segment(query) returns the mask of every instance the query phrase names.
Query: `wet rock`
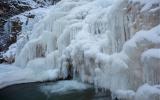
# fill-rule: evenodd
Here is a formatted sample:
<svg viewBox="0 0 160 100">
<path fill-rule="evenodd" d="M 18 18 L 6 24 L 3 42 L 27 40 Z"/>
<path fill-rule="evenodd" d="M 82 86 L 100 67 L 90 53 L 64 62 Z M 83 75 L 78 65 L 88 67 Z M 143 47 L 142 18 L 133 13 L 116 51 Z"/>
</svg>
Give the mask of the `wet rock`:
<svg viewBox="0 0 160 100">
<path fill-rule="evenodd" d="M 16 42 L 16 35 L 21 31 L 21 27 L 22 23 L 20 23 L 17 19 L 15 20 L 16 19 L 9 21 L 8 19 L 13 16 L 21 13 L 25 11 L 31 10 L 32 9 L 30 5 L 26 4 L 26 3 L 13 0 L 3 0 L 3 1 L 1 0 L 0 3 L 0 52 L 5 51 L 6 51 L 11 44 Z M 8 23 L 13 25 L 7 27 L 11 27 L 7 29 L 10 31 L 6 33 L 5 31 L 4 33 L 4 26 L 7 21 L 8 21 L 10 22 Z"/>
<path fill-rule="evenodd" d="M 5 51 L 7 50 L 10 45 L 16 42 L 17 36 L 16 37 L 17 33 L 10 33 L 12 34 L 7 34 L 0 37 L 0 52 Z"/>
<path fill-rule="evenodd" d="M 67 66 L 67 70 L 68 74 L 67 79 L 72 79 L 73 77 L 73 66 L 71 58 L 67 58 L 66 60 L 67 64 L 66 68 Z"/>
<path fill-rule="evenodd" d="M 22 22 L 18 19 L 20 18 L 14 18 L 16 19 L 9 20 L 8 23 L 10 25 L 6 25 L 8 26 L 7 30 L 8 28 L 7 32 L 8 33 L 6 33 L 1 36 L 0 37 L 0 52 L 5 51 L 6 51 L 11 44 L 15 43 L 17 39 L 17 35 L 19 35 L 22 29 Z"/>
<path fill-rule="evenodd" d="M 23 2 L 16 1 L 12 0 L 7 0 L 3 1 L 0 1 L 0 10 L 1 14 L 0 17 L 4 17 L 8 18 L 15 15 L 19 14 L 25 11 L 31 10 L 32 8 L 30 5 Z"/>
<path fill-rule="evenodd" d="M 135 33 L 139 31 L 140 30 L 149 30 L 154 27 L 158 25 L 160 22 L 160 4 L 152 4 L 151 8 L 147 10 L 143 10 L 143 7 L 146 6 L 139 3 L 141 2 L 130 2 L 128 5 L 127 10 L 128 18 L 130 25 L 130 31 L 131 35 L 135 35 L 132 33 Z"/>
<path fill-rule="evenodd" d="M 21 13 L 25 11 L 31 10 L 33 8 L 30 5 L 24 2 L 21 2 L 17 0 L 16 1 L 14 0 L 1 0 L 0 3 L 0 52 L 5 52 L 11 44 L 15 43 L 17 38 L 17 36 L 20 32 L 22 28 L 22 23 L 18 18 L 16 19 L 9 20 L 9 18 L 13 16 Z M 7 61 L 3 58 L 2 57 L 2 53 L 0 53 L 0 63 L 5 62 Z M 8 29 L 7 34 L 4 29 L 4 25 L 6 24 L 7 21 L 9 23 L 7 27 L 8 27 Z M 10 62 L 12 62 L 11 59 Z"/>
<path fill-rule="evenodd" d="M 54 4 L 60 0 L 42 0 L 39 2 L 40 0 L 33 0 L 32 2 L 36 4 L 31 4 L 30 4 L 24 0 L 1 0 L 0 2 L 0 56 L 2 56 L 2 54 L 1 52 L 6 52 L 11 44 L 15 43 L 17 40 L 17 35 L 18 37 L 20 33 L 21 35 L 22 25 L 23 24 L 17 16 L 17 18 L 13 18 L 13 16 L 17 15 L 26 11 L 28 11 L 34 8 L 38 7 L 42 6 L 41 7 L 47 6 L 53 4 Z M 27 19 L 26 24 L 27 26 L 29 19 L 34 18 L 35 16 L 34 14 L 30 14 L 30 13 L 26 15 Z M 12 57 L 10 58 L 5 58 L 6 61 L 9 61 L 9 63 L 14 61 Z M 4 61 L 2 60 L 1 60 L 2 62 Z M 34 5 L 34 7 L 32 6 Z"/>
<path fill-rule="evenodd" d="M 33 0 L 42 7 L 45 6 L 49 5 L 53 5 L 57 3 L 57 2 L 61 0 Z"/>
</svg>

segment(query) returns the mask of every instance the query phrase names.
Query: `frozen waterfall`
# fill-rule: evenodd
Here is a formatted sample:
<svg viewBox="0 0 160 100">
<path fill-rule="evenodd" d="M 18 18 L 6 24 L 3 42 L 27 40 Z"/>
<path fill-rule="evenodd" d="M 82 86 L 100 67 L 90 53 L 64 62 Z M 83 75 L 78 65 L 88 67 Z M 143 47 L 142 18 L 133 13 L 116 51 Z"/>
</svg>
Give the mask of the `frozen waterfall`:
<svg viewBox="0 0 160 100">
<path fill-rule="evenodd" d="M 23 70 L 32 70 L 33 75 L 31 79 L 37 81 L 50 80 L 62 78 L 67 78 L 69 74 L 74 77 L 72 79 L 79 78 L 82 82 L 93 83 L 97 90 L 100 88 L 106 89 L 110 89 L 115 95 L 120 95 L 119 97 L 126 98 L 130 98 L 126 100 L 140 100 L 141 96 L 143 96 L 135 93 L 138 89 L 138 93 L 143 91 L 143 87 L 151 87 L 160 92 L 159 88 L 148 86 L 151 85 L 160 85 L 160 26 L 160 22 L 157 22 L 160 18 L 150 16 L 146 18 L 143 14 L 147 16 L 145 10 L 145 2 L 136 3 L 140 0 L 62 0 L 54 6 L 42 20 L 38 24 L 34 25 L 31 35 L 29 35 L 29 40 L 20 51 L 16 56 L 16 60 L 14 65 L 17 66 Z M 160 12 L 159 8 L 153 8 L 158 6 L 154 6 L 146 9 L 152 9 L 150 13 L 155 14 L 159 13 L 160 17 Z M 153 4 L 157 3 L 160 4 L 158 0 L 154 0 Z M 149 85 L 142 86 L 144 83 L 148 83 Z M 143 98 L 141 100 L 151 100 Z M 148 93 L 150 97 L 153 95 Z M 159 93 L 155 92 L 160 97 Z M 152 20 L 153 17 L 156 20 Z M 153 24 L 155 22 L 158 24 Z M 36 78 L 39 76 L 41 78 Z M 137 6 L 134 8 L 133 6 Z M 148 23 L 148 19 L 150 19 Z"/>
<path fill-rule="evenodd" d="M 124 8 L 128 5 L 126 0 L 102 1 L 104 0 L 85 1 L 81 0 L 77 1 L 73 0 L 69 1 L 64 0 L 57 4 L 49 13 L 39 24 L 35 26 L 32 34 L 28 43 L 24 47 L 21 51 L 19 55 L 17 55 L 15 65 L 25 68 L 29 68 L 42 70 L 55 69 L 60 69 L 60 77 L 67 77 L 69 67 L 72 67 L 74 75 L 75 77 L 76 73 L 83 82 L 96 83 L 97 86 L 104 86 L 107 90 L 107 88 L 115 90 L 120 88 L 121 89 L 127 89 L 128 87 L 126 83 L 127 79 L 124 73 L 128 67 L 127 62 L 123 61 L 122 57 L 126 60 L 128 59 L 125 54 L 120 57 L 116 57 L 122 49 L 123 44 L 130 38 L 127 34 L 128 30 L 127 21 L 127 15 Z M 101 71 L 105 71 L 101 74 L 109 77 L 103 78 L 101 76 L 97 71 Z M 115 77 L 115 80 L 110 80 L 111 76 Z M 94 82 L 98 79 L 100 83 Z M 114 56 L 116 58 L 114 61 Z M 105 85 L 102 83 L 106 83 Z M 98 78 L 101 77 L 101 79 Z"/>
</svg>

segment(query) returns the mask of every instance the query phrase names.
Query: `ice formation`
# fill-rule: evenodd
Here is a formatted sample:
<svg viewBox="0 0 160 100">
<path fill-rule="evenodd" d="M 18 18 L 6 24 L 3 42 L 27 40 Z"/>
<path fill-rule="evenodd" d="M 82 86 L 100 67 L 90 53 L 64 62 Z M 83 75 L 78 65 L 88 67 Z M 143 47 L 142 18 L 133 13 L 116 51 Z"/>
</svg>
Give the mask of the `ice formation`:
<svg viewBox="0 0 160 100">
<path fill-rule="evenodd" d="M 59 81 L 59 82 L 46 85 L 44 85 L 40 86 L 40 90 L 45 93 L 48 94 L 53 93 L 62 94 L 68 92 L 66 91 L 80 90 L 84 90 L 90 88 L 91 88 L 91 86 L 87 84 L 79 82 L 75 80 L 68 80 L 70 81 L 66 80 L 64 81 Z"/>
<path fill-rule="evenodd" d="M 40 19 L 44 18 L 48 12 L 51 7 L 52 9 L 52 6 L 47 8 L 42 8 L 34 9 L 30 11 L 27 11 L 18 15 L 14 16 L 9 19 L 10 20 L 14 19 L 19 18 L 19 20 L 23 23 L 22 26 L 22 32 L 17 38 L 17 42 L 14 44 L 13 44 L 10 46 L 8 51 L 3 54 L 3 57 L 6 58 L 10 58 L 15 57 L 16 54 L 18 54 L 25 44 L 27 42 L 28 42 L 29 35 L 33 32 L 31 32 L 32 30 L 34 25 L 40 21 Z M 35 15 L 35 18 L 28 18 L 26 17 L 29 13 Z M 6 29 L 9 27 L 3 28 L 7 31 L 9 29 Z M 8 23 L 7 22 L 5 26 L 7 26 Z M 26 25 L 27 20 L 28 22 Z"/>
<path fill-rule="evenodd" d="M 140 87 L 137 91 L 135 95 L 135 100 L 160 100 L 160 86 L 156 85 L 158 86 L 151 86 L 147 84 L 144 84 L 144 85 Z"/>
<path fill-rule="evenodd" d="M 22 69 L 31 69 L 38 78 L 38 75 L 42 78 L 37 80 L 48 80 L 52 77 L 52 73 L 49 73 L 48 70 L 56 70 L 56 74 L 57 75 L 53 74 L 53 79 L 58 78 L 65 78 L 71 73 L 73 73 L 73 78 L 75 79 L 79 78 L 83 82 L 93 83 L 97 89 L 100 88 L 109 89 L 119 97 L 124 99 L 128 98 L 131 100 L 135 99 L 138 100 L 147 100 L 145 99 L 136 99 L 142 97 L 136 94 L 140 91 L 135 92 L 139 87 L 145 83 L 152 85 L 160 84 L 159 74 L 160 68 L 160 34 L 159 15 L 155 14 L 160 14 L 159 5 L 152 6 L 155 4 L 160 4 L 160 0 L 153 0 L 152 5 L 148 6 L 148 2 L 143 2 L 140 0 L 71 0 L 62 0 L 52 8 L 44 19 L 34 26 L 32 33 L 29 37 L 29 40 L 19 52 L 16 56 L 15 66 L 17 66 Z M 147 15 L 148 12 L 150 12 L 151 16 Z M 41 76 L 45 73 L 45 77 L 41 77 Z M 155 87 L 147 86 L 151 89 Z M 160 90 L 159 88 L 156 88 L 156 91 Z M 141 2 L 137 4 L 135 2 Z M 136 6 L 135 8 L 132 6 Z M 157 92 L 153 92 L 159 94 Z"/>
</svg>

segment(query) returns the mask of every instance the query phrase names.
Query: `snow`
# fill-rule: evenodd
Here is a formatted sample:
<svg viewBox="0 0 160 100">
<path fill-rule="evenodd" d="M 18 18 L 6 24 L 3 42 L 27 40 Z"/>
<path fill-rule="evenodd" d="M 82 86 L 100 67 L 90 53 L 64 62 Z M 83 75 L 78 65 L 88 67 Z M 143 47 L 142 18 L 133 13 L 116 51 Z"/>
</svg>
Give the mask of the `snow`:
<svg viewBox="0 0 160 100">
<path fill-rule="evenodd" d="M 139 88 L 136 93 L 135 100 L 159 100 L 160 98 L 160 89 L 155 86 L 151 86 L 147 84 L 145 84 Z"/>
<path fill-rule="evenodd" d="M 150 49 L 145 51 L 142 55 L 141 58 L 142 63 L 143 61 L 144 69 L 143 67 L 144 73 L 144 81 L 152 85 L 156 85 L 159 84 L 160 80 L 159 75 L 160 77 L 160 65 L 159 67 L 160 63 L 160 54 L 159 50 L 160 52 L 159 48 L 153 48 L 155 49 Z"/>
<path fill-rule="evenodd" d="M 37 3 L 33 0 L 21 0 L 19 1 L 24 2 L 30 5 L 32 8 L 36 8 L 37 7 Z"/>
<path fill-rule="evenodd" d="M 10 2 L 15 1 L 17 3 L 22 2 L 18 5 L 24 6 L 28 5 L 32 8 L 34 9 L 39 7 L 42 6 L 46 7 L 50 5 L 54 4 L 58 1 L 55 1 L 53 0 L 53 3 L 52 0 L 9 0 L 12 1 Z"/>
<path fill-rule="evenodd" d="M 59 70 L 58 69 L 48 70 L 39 72 L 38 70 L 38 72 L 35 70 L 29 69 L 31 68 L 22 69 L 13 65 L 9 65 L 1 64 L 0 67 L 0 88 L 2 88 L 10 85 L 22 83 L 33 82 L 48 80 L 56 80 L 58 78 L 58 74 Z"/>
<path fill-rule="evenodd" d="M 131 90 L 118 90 L 114 93 L 112 94 L 113 98 L 117 97 L 118 99 L 129 100 L 159 100 L 160 98 L 160 90 L 159 85 L 156 85 L 152 86 L 148 84 L 143 84 L 145 85 L 140 86 L 136 92 L 135 92 Z"/>
<path fill-rule="evenodd" d="M 142 54 L 142 60 L 146 58 L 148 59 L 151 58 L 155 58 L 160 59 L 160 49 L 156 48 L 152 49 L 150 49 L 146 51 Z"/>
<path fill-rule="evenodd" d="M 36 8 L 38 6 L 36 2 L 33 0 L 10 0 L 10 2 L 15 1 L 17 2 L 15 3 L 21 2 L 25 4 L 24 6 L 26 6 L 26 4 L 31 6 L 32 8 Z M 18 4 L 21 5 L 23 6 L 23 4 Z"/>
<path fill-rule="evenodd" d="M 157 7 L 152 9 L 151 8 L 150 12 L 155 12 L 159 10 L 160 10 L 160 7 Z"/>
<path fill-rule="evenodd" d="M 118 99 L 127 100 L 134 100 L 135 94 L 135 92 L 131 90 L 117 90 L 116 92 L 112 94 L 113 99 L 114 98 L 117 97 Z M 115 96 L 116 97 L 114 97 L 114 96 Z"/>
</svg>

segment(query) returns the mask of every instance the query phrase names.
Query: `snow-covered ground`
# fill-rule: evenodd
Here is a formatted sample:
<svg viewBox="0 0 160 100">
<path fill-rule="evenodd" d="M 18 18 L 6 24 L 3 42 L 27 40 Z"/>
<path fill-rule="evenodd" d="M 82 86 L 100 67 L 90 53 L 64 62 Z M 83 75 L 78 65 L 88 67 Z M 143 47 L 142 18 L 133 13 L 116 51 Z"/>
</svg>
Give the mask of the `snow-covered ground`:
<svg viewBox="0 0 160 100">
<path fill-rule="evenodd" d="M 21 83 L 36 82 L 43 82 L 45 80 L 53 80 L 57 79 L 59 74 L 59 70 L 57 69 L 53 69 L 42 71 L 40 71 L 36 70 L 36 71 L 29 68 L 22 69 L 13 65 L 10 65 L 0 64 L 0 88 L 1 88 L 11 85 Z"/>
<path fill-rule="evenodd" d="M 29 24 L 34 28 L 28 28 L 30 34 L 27 33 L 28 39 L 25 43 L 19 42 L 24 46 L 16 48 L 16 60 L 13 66 L 17 66 L 19 71 L 14 70 L 10 67 L 7 69 L 1 68 L 1 70 L 5 70 L 0 77 L 0 86 L 4 86 L 21 82 L 16 80 L 31 81 L 40 81 L 67 77 L 71 68 L 73 71 L 73 77 L 79 77 L 82 82 L 94 83 L 96 89 L 97 88 L 111 89 L 112 93 L 119 98 L 130 100 L 153 100 L 159 100 L 160 96 L 159 92 L 160 74 L 160 52 L 159 54 L 160 46 L 160 22 L 155 21 L 158 16 L 156 18 L 154 15 L 159 12 L 159 8 L 160 0 L 155 0 L 151 1 L 147 0 L 128 0 L 134 4 L 140 1 L 140 7 L 138 10 L 131 7 L 127 0 L 62 0 L 47 12 L 45 17 L 38 22 Z M 11 74 L 17 73 L 13 77 L 4 79 L 4 75 L 6 77 L 10 76 L 7 71 Z M 135 24 L 142 26 L 141 28 L 134 26 Z M 20 78 L 18 73 L 23 74 Z M 147 15 L 146 12 L 154 16 Z M 152 92 L 143 92 L 147 90 Z M 141 15 L 145 12 L 145 16 Z M 145 23 L 141 22 L 145 19 Z M 157 24 L 151 23 L 153 22 L 157 22 Z M 144 17 L 146 16 L 150 16 L 149 18 Z M 132 14 L 128 13 L 131 11 Z M 138 19 L 136 19 L 138 15 Z"/>
</svg>

